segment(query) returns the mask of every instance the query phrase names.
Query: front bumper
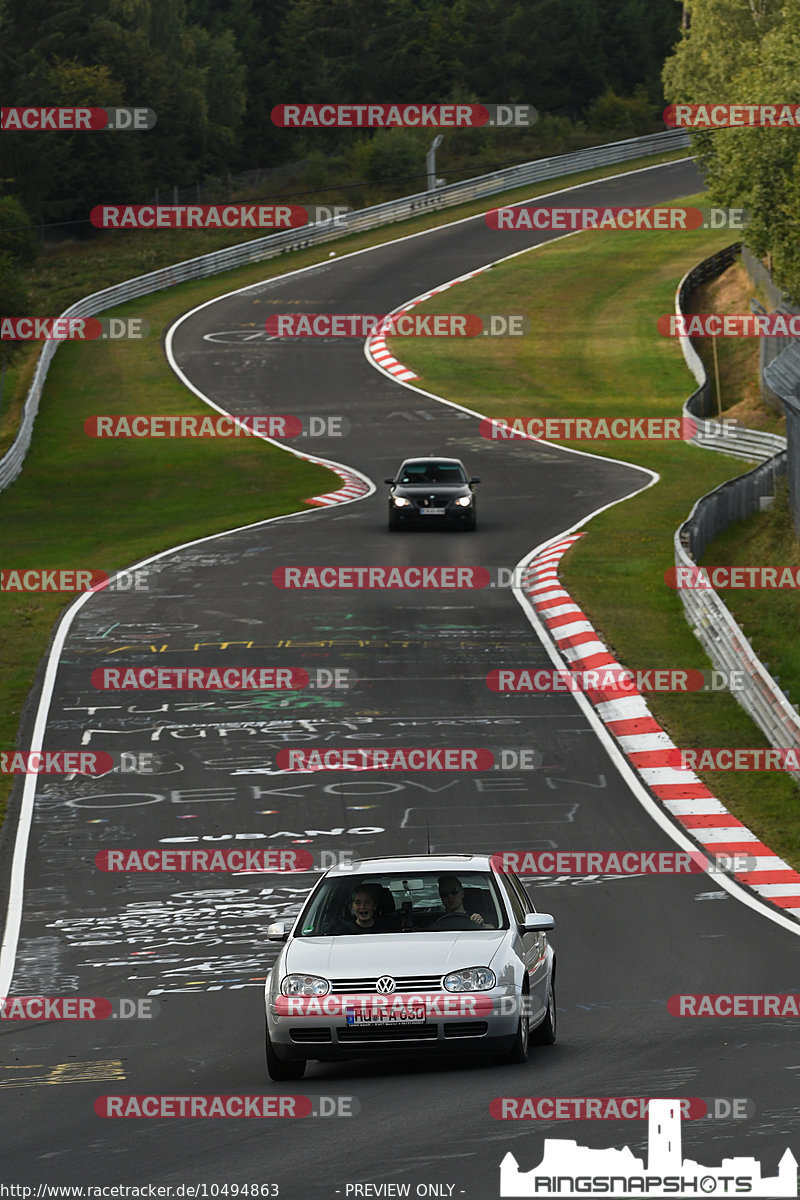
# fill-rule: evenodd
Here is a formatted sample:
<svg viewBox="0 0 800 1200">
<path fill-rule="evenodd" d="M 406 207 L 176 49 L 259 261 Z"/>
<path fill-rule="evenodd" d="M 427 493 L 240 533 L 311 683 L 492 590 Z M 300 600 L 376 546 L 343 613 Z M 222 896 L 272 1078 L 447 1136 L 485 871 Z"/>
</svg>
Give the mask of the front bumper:
<svg viewBox="0 0 800 1200">
<path fill-rule="evenodd" d="M 449 505 L 443 513 L 426 514 L 426 510 L 413 505 L 406 507 L 398 507 L 390 504 L 389 513 L 392 518 L 402 523 L 424 526 L 452 523 L 470 523 L 475 519 L 475 505 L 465 506 Z"/>
<path fill-rule="evenodd" d="M 503 988 L 479 994 L 482 999 L 492 998 L 492 1012 L 455 1016 L 432 1011 L 422 1025 L 371 1026 L 361 1027 L 348 1026 L 344 1015 L 329 1016 L 279 1015 L 271 1003 L 266 1007 L 270 1038 L 277 1053 L 282 1059 L 332 1061 L 353 1057 L 383 1056 L 401 1053 L 419 1055 L 436 1054 L 501 1053 L 511 1048 L 518 1029 L 517 993 Z M 435 993 L 430 1000 L 452 998 L 457 994 Z M 367 1004 L 374 996 L 365 996 Z"/>
</svg>

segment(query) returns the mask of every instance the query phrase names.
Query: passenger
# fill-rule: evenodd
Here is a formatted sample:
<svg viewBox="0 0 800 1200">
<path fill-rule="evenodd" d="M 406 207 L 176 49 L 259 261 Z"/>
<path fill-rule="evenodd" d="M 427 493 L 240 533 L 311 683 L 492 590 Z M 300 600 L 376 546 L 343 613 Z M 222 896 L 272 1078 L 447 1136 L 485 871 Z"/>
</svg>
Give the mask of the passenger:
<svg viewBox="0 0 800 1200">
<path fill-rule="evenodd" d="M 398 928 L 398 924 L 394 916 L 386 917 L 378 912 L 381 899 L 379 889 L 372 885 L 366 884 L 357 886 L 351 896 L 350 907 L 354 922 L 348 924 L 347 932 L 354 933 L 372 933 L 395 932 Z"/>
<path fill-rule="evenodd" d="M 479 928 L 495 929 L 495 925 L 485 920 L 481 914 L 475 911 L 466 911 L 464 904 L 464 891 L 460 879 L 454 874 L 446 874 L 438 878 L 438 887 L 440 898 L 446 911 L 437 919 L 442 920 L 451 916 L 460 916 L 473 922 Z M 438 922 L 434 922 L 434 930 Z"/>
</svg>

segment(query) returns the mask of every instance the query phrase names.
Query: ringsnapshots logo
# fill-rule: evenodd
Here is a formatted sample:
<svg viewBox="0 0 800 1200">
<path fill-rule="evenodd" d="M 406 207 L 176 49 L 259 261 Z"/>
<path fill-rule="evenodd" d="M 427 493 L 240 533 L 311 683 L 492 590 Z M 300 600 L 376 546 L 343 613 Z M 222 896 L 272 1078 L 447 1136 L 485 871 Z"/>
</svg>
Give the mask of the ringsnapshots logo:
<svg viewBox="0 0 800 1200">
<path fill-rule="evenodd" d="M 342 415 L 234 415 L 222 414 L 186 415 L 165 415 L 138 414 L 134 415 L 95 415 L 84 420 L 85 435 L 95 438 L 122 438 L 145 439 L 244 438 L 253 437 L 279 440 L 283 439 L 348 436 L 351 428 L 349 420 Z"/>
<path fill-rule="evenodd" d="M 693 1159 L 683 1159 L 681 1131 L 682 1101 L 677 1098 L 650 1098 L 648 1110 L 648 1149 L 646 1158 L 636 1157 L 630 1148 L 595 1149 L 578 1145 L 575 1140 L 544 1138 L 541 1162 L 531 1170 L 522 1171 L 514 1154 L 507 1152 L 500 1165 L 500 1197 L 570 1198 L 591 1195 L 678 1197 L 682 1200 L 739 1195 L 771 1199 L 797 1196 L 797 1160 L 788 1148 L 780 1158 L 777 1176 L 763 1176 L 759 1161 L 752 1156 L 725 1158 L 720 1167 L 705 1167 Z"/>
<path fill-rule="evenodd" d="M 141 340 L 149 335 L 150 325 L 144 318 L 50 317 L 35 317 L 29 316 L 15 317 L 5 316 L 0 318 L 0 340 L 11 341 L 28 341 L 51 340 L 57 341 L 112 340 Z"/>
<path fill-rule="evenodd" d="M 538 111 L 530 104 L 434 104 L 414 103 L 286 104 L 273 106 L 271 117 L 273 124 L 282 128 L 306 129 L 321 128 L 483 128 L 488 127 L 507 128 L 511 127 L 530 128 L 537 122 Z"/>
<path fill-rule="evenodd" d="M 43 131 L 76 132 L 85 131 L 138 131 L 152 129 L 157 121 L 156 113 L 151 108 L 51 107 L 1 107 L 0 112 L 0 132 Z"/>
<path fill-rule="evenodd" d="M 352 338 L 363 339 L 375 336 L 416 338 L 425 337 L 458 337 L 462 338 L 523 336 L 531 330 L 531 321 L 523 314 L 496 313 L 490 314 L 434 314 L 403 311 L 390 314 L 345 313 L 287 313 L 270 315 L 265 322 L 266 333 L 275 338 L 299 339 L 316 338 Z"/>
</svg>

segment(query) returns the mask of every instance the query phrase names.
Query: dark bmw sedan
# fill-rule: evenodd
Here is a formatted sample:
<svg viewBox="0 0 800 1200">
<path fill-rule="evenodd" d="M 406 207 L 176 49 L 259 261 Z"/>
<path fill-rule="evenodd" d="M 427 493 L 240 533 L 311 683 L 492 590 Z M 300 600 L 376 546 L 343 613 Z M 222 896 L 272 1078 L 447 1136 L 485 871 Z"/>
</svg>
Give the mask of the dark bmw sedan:
<svg viewBox="0 0 800 1200">
<path fill-rule="evenodd" d="M 404 460 L 394 478 L 388 478 L 385 482 L 390 485 L 388 527 L 392 531 L 411 526 L 455 526 L 468 530 L 476 529 L 476 499 L 473 485 L 480 483 L 479 479 L 469 477 L 461 461 L 455 458 L 427 457 Z"/>
</svg>

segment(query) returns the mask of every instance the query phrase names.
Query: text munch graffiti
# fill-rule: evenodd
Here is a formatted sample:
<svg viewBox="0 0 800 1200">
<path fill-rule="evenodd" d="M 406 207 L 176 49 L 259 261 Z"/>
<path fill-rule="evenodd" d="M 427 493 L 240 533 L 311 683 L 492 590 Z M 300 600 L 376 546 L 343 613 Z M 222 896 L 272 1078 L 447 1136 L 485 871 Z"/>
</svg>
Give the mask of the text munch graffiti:
<svg viewBox="0 0 800 1200">
<path fill-rule="evenodd" d="M 47 926 L 56 929 L 69 944 L 77 946 L 125 944 L 132 946 L 148 944 L 151 948 L 201 940 L 204 944 L 217 945 L 253 935 L 252 923 L 257 917 L 259 936 L 263 933 L 263 922 L 301 903 L 310 890 L 310 886 L 300 887 L 287 884 L 255 888 L 228 888 L 189 890 L 171 893 L 168 898 L 151 901 L 131 901 L 115 913 L 108 912 L 95 916 L 61 918 Z"/>
<path fill-rule="evenodd" d="M 327 784 L 320 788 L 318 783 L 286 784 L 268 787 L 256 785 L 235 788 L 223 787 L 171 789 L 167 791 L 145 791 L 95 792 L 87 791 L 84 785 L 81 794 L 65 799 L 66 785 L 41 791 L 42 798 L 62 801 L 67 807 L 88 809 L 129 808 L 168 802 L 176 805 L 231 802 L 246 800 L 261 800 L 267 797 L 280 796 L 299 799 L 304 791 L 320 791 L 325 795 L 359 797 L 399 794 L 409 789 L 431 795 L 454 788 L 469 789 L 481 794 L 509 791 L 527 791 L 528 783 L 523 778 L 506 775 L 501 779 L 471 779 L 458 777 L 445 783 L 435 785 L 412 779 L 385 780 L 381 779 L 339 781 Z M 604 786 L 583 781 L 572 781 L 591 787 Z"/>
<path fill-rule="evenodd" d="M 348 835 L 361 836 L 373 836 L 387 831 L 381 827 L 357 827 L 345 829 L 344 827 L 335 827 L 327 829 L 283 830 L 274 833 L 230 833 L 218 835 L 202 835 L 158 838 L 160 844 L 215 842 L 234 840 L 271 840 L 277 838 L 312 838 L 320 836 L 325 837 Z"/>
<path fill-rule="evenodd" d="M 382 724 L 381 732 L 373 732 L 372 736 L 386 737 L 386 729 L 406 729 L 416 727 L 456 727 L 460 728 L 519 725 L 528 717 L 411 717 L 404 719 L 370 714 L 336 718 L 310 716 L 296 719 L 269 719 L 221 723 L 217 722 L 173 723 L 165 722 L 161 725 L 137 724 L 127 721 L 125 714 L 140 715 L 178 711 L 187 708 L 192 710 L 207 709 L 218 712 L 218 704 L 213 701 L 195 703 L 180 701 L 161 704 L 154 708 L 143 708 L 136 705 L 115 705 L 93 704 L 71 706 L 64 711 L 84 711 L 90 715 L 100 711 L 117 710 L 117 716 L 102 720 L 118 720 L 126 730 L 151 731 L 158 729 L 243 729 L 256 728 L 267 732 L 286 731 L 294 736 L 306 733 L 322 739 L 328 730 L 346 737 L 348 732 L 363 730 L 364 726 Z M 230 701 L 225 708 L 246 707 L 249 701 Z M 113 733 L 119 731 L 98 729 L 93 732 Z"/>
<path fill-rule="evenodd" d="M 347 650 L 400 648 L 404 649 L 420 647 L 424 650 L 430 647 L 430 636 L 410 634 L 398 637 L 383 636 L 376 638 L 342 636 L 334 638 L 316 639 L 281 638 L 262 642 L 247 640 L 181 642 L 162 641 L 115 644 L 112 639 L 100 646 L 93 646 L 85 649 L 78 646 L 70 646 L 70 655 L 76 659 L 81 655 L 98 656 L 110 656 L 128 652 L 159 654 L 182 654 L 213 650 L 228 651 L 231 647 L 273 651 L 277 649 L 302 650 L 324 650 L 328 649 Z M 456 636 L 450 641 L 449 650 L 454 651 L 461 649 L 479 652 L 483 655 L 491 651 L 502 653 L 508 652 L 508 640 L 493 639 L 488 635 L 481 638 Z"/>
</svg>

